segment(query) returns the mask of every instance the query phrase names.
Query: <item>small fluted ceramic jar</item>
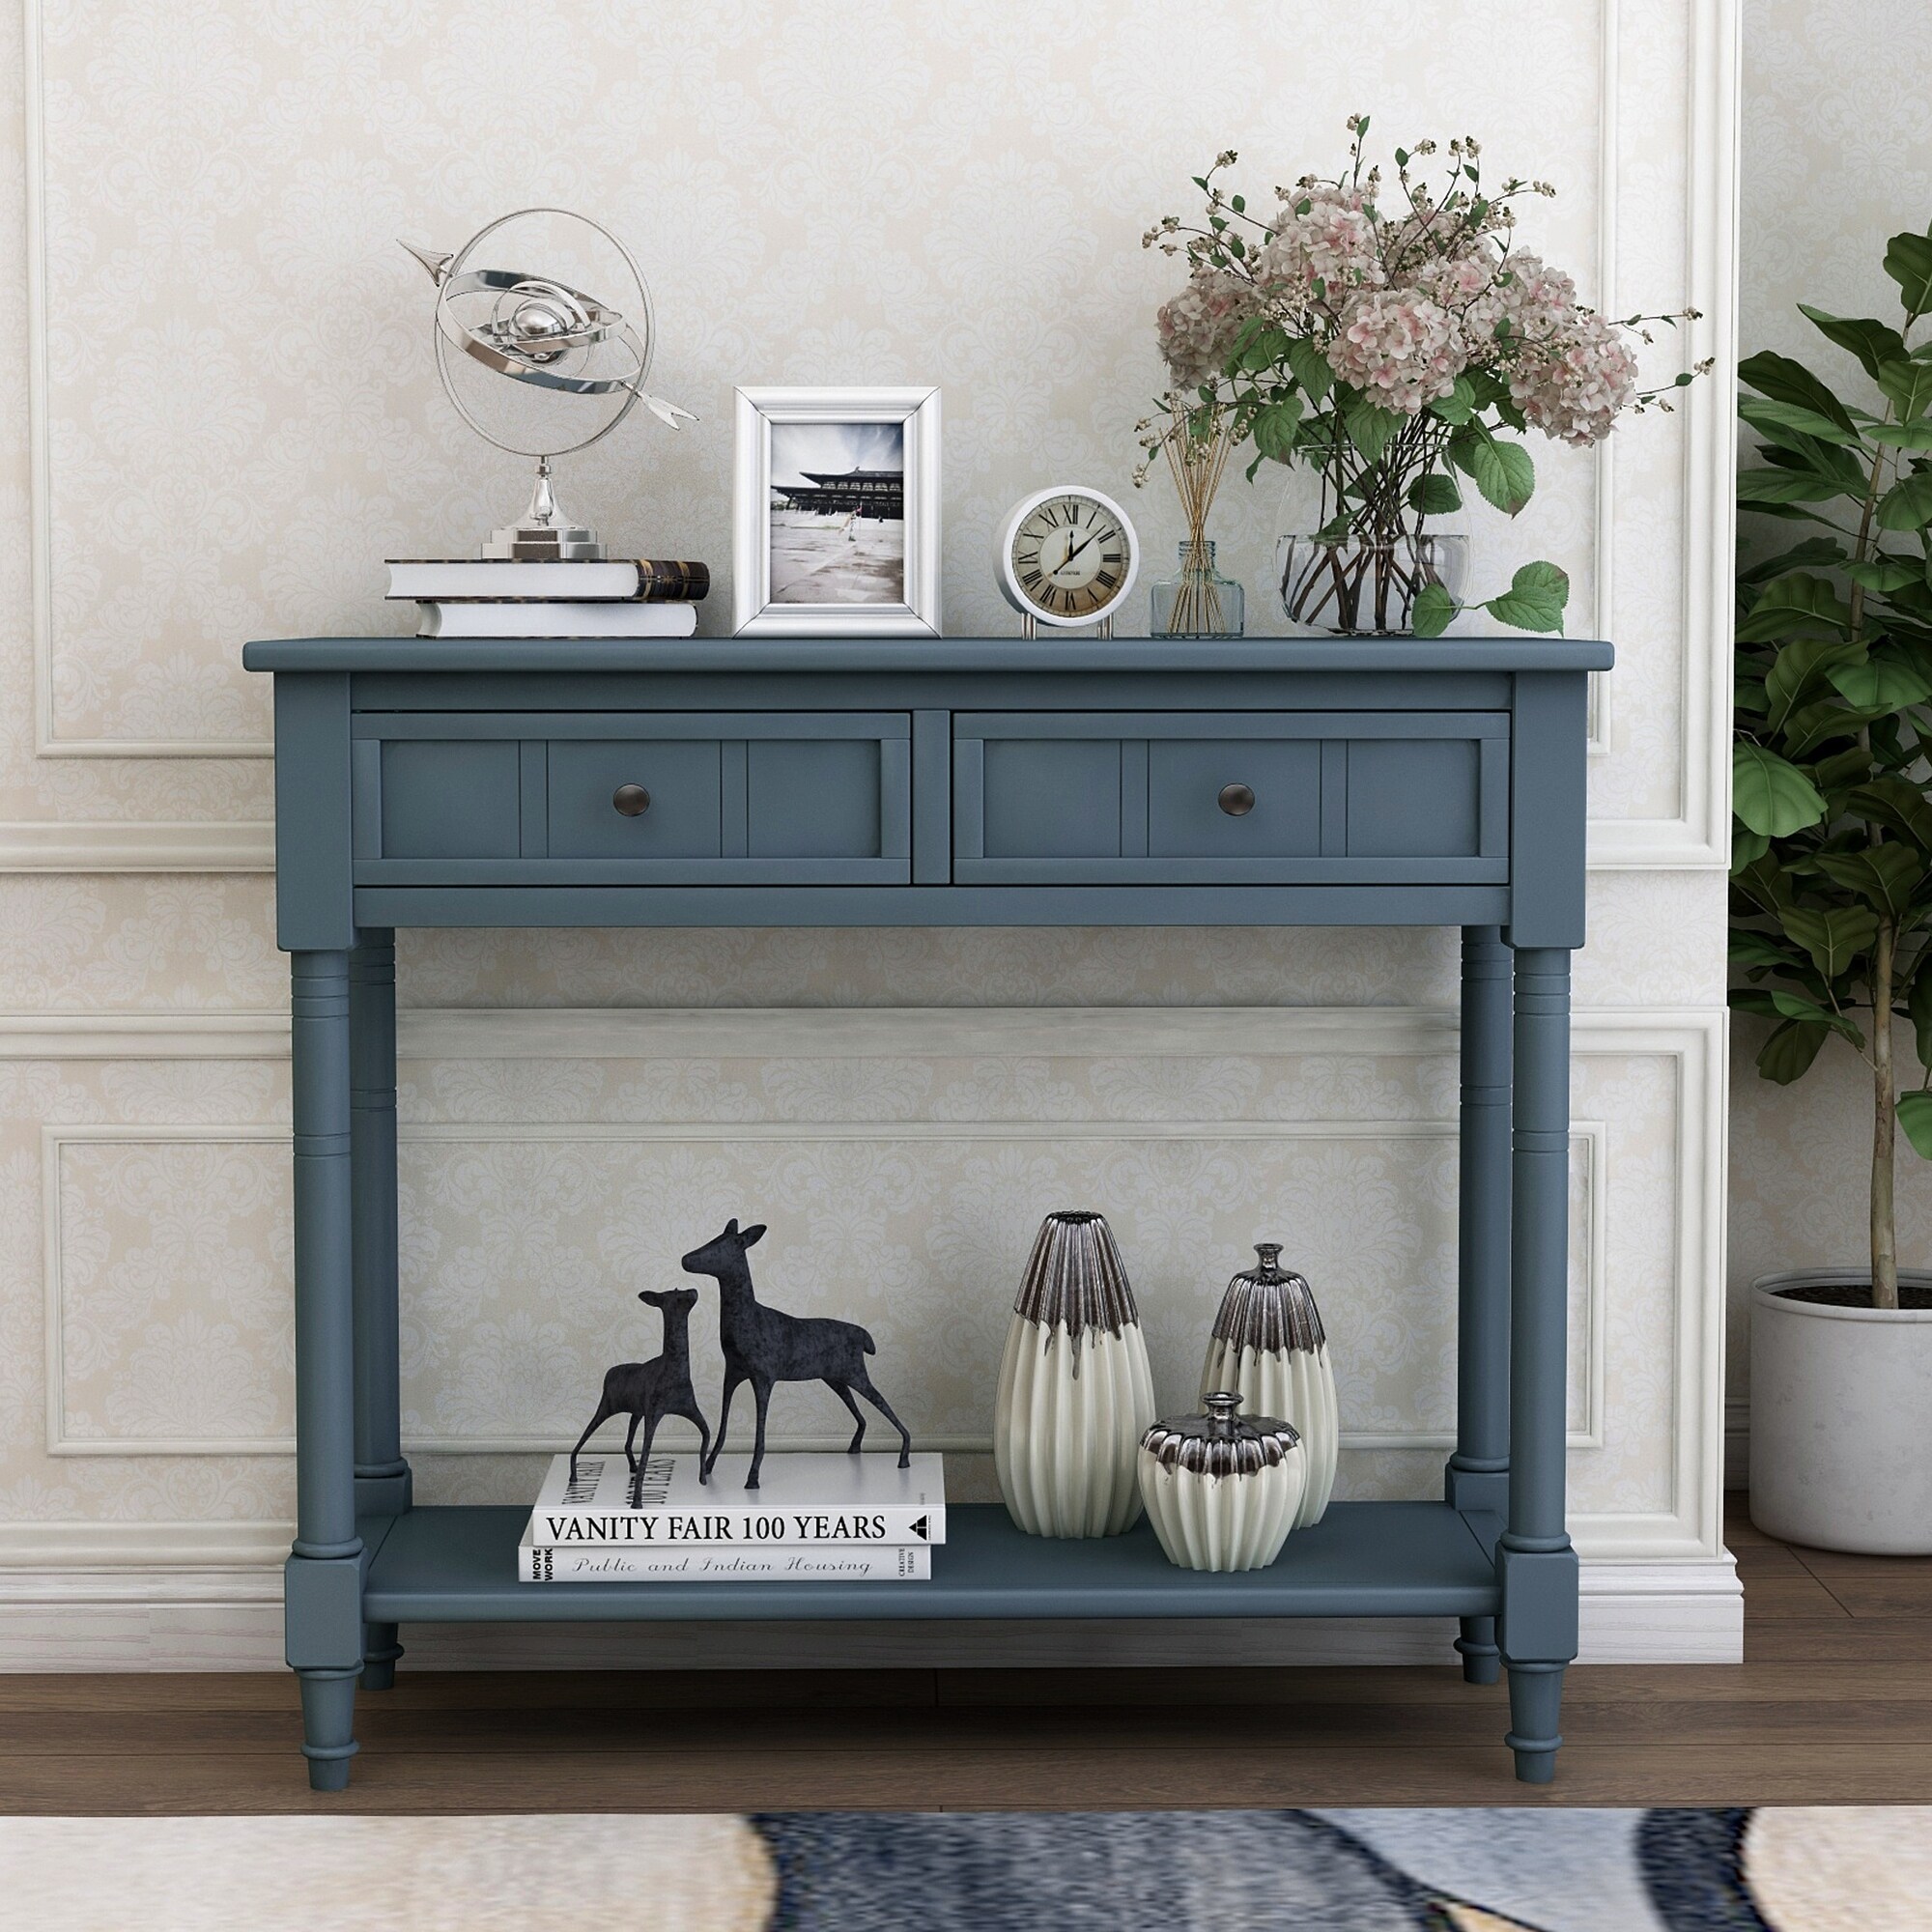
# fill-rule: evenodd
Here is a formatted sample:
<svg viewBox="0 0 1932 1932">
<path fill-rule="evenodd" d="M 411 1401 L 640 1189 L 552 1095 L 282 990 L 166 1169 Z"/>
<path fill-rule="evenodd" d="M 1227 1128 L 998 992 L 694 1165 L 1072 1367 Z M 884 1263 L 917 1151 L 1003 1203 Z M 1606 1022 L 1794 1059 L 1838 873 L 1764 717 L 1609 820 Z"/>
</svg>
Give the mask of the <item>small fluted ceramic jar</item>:
<svg viewBox="0 0 1932 1932">
<path fill-rule="evenodd" d="M 1204 1572 L 1240 1572 L 1266 1567 L 1277 1559 L 1293 1526 L 1306 1476 L 1306 1457 L 1295 1428 L 1274 1417 L 1242 1418 L 1238 1392 L 1213 1390 L 1203 1399 L 1208 1414 L 1156 1421 L 1143 1436 L 1138 1462 L 1142 1497 L 1160 1546 L 1175 1566 Z"/>
<path fill-rule="evenodd" d="M 1210 1332 L 1200 1391 L 1237 1390 L 1250 1413 L 1282 1417 L 1299 1433 L 1308 1471 L 1294 1526 L 1303 1528 L 1321 1520 L 1332 1494 L 1339 1443 L 1338 1404 L 1322 1321 L 1308 1282 L 1302 1275 L 1280 1266 L 1280 1243 L 1257 1243 L 1257 1264 L 1231 1279 Z"/>
<path fill-rule="evenodd" d="M 1030 1535 L 1074 1539 L 1121 1534 L 1138 1520 L 1141 1506 L 1135 1461 L 1140 1438 L 1155 1414 L 1149 1358 L 1131 1288 L 1110 1229 L 1097 1211 L 1049 1213 L 1040 1229 L 1016 1299 L 999 1376 L 994 1435 L 995 1465 L 1003 1498 L 1015 1524 Z"/>
</svg>

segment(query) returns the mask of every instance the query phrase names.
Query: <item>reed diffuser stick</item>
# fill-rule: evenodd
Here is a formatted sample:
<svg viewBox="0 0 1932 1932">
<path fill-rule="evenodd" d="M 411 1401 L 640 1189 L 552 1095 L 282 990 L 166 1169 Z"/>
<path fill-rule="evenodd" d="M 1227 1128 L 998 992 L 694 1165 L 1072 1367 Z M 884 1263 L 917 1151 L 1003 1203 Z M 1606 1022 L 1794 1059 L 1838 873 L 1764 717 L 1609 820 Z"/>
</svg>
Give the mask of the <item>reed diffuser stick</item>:
<svg viewBox="0 0 1932 1932">
<path fill-rule="evenodd" d="M 1231 415 L 1217 405 L 1189 404 L 1172 391 L 1166 398 L 1168 420 L 1151 439 L 1163 452 L 1187 522 L 1188 532 L 1179 589 L 1167 627 L 1168 635 L 1218 635 L 1225 629 L 1219 587 L 1206 532 L 1208 514 L 1234 443 Z"/>
</svg>

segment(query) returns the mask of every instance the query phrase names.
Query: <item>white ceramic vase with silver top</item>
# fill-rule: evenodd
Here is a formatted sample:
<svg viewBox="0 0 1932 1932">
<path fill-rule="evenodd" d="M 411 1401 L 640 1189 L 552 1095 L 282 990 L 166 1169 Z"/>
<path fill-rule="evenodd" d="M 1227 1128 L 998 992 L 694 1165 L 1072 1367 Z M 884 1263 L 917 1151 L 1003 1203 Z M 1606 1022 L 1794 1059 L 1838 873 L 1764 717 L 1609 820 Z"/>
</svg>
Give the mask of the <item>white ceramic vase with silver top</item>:
<svg viewBox="0 0 1932 1932">
<path fill-rule="evenodd" d="M 1216 1390 L 1237 1391 L 1251 1414 L 1279 1417 L 1292 1424 L 1301 1440 L 1306 1461 L 1306 1478 L 1294 1526 L 1303 1528 L 1321 1520 L 1332 1494 L 1339 1443 L 1338 1404 L 1321 1319 L 1306 1278 L 1280 1265 L 1280 1243 L 1257 1243 L 1257 1264 L 1231 1279 L 1211 1331 L 1201 1381 L 1202 1398 Z"/>
<path fill-rule="evenodd" d="M 1234 1391 L 1212 1391 L 1203 1399 L 1208 1414 L 1158 1421 L 1145 1433 L 1139 1455 L 1140 1487 L 1150 1520 L 1164 1552 L 1175 1566 L 1203 1572 L 1238 1572 L 1267 1567 L 1278 1558 L 1295 1521 L 1308 1468 L 1305 1454 L 1294 1427 L 1275 1417 L 1241 1417 L 1241 1397 Z"/>
<path fill-rule="evenodd" d="M 1148 1354 L 1132 1292 L 1111 1231 L 1097 1212 L 1070 1211 L 1048 1214 L 1039 1232 L 1017 1297 L 999 1375 L 994 1437 L 995 1465 L 1003 1497 L 1014 1522 L 1029 1535 L 1084 1539 L 1120 1534 L 1136 1522 L 1142 1506 L 1136 1477 L 1137 1445 L 1155 1413 Z"/>
</svg>

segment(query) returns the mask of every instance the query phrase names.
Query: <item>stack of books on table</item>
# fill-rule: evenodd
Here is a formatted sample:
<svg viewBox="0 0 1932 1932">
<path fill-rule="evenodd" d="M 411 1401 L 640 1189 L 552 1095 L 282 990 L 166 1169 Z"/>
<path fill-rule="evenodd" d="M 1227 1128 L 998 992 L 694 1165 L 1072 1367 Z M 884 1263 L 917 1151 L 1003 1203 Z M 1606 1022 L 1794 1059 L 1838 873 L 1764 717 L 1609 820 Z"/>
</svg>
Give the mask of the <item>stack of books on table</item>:
<svg viewBox="0 0 1932 1932">
<path fill-rule="evenodd" d="M 554 1457 L 521 1542 L 518 1576 L 522 1581 L 677 1581 L 927 1580 L 933 1547 L 946 1541 L 943 1457 L 916 1452 L 903 1471 L 895 1454 L 773 1453 L 764 1458 L 757 1491 L 744 1488 L 750 1456 L 724 1454 L 701 1485 L 696 1455 L 655 1455 L 647 1459 L 637 1484 L 621 1451 L 580 1454 L 574 1483 L 567 1454 Z"/>
<path fill-rule="evenodd" d="M 389 600 L 418 602 L 418 637 L 449 639 L 622 639 L 689 637 L 696 633 L 696 607 L 709 592 L 709 569 L 697 561 L 639 559 L 583 560 L 468 559 L 391 559 Z"/>
</svg>

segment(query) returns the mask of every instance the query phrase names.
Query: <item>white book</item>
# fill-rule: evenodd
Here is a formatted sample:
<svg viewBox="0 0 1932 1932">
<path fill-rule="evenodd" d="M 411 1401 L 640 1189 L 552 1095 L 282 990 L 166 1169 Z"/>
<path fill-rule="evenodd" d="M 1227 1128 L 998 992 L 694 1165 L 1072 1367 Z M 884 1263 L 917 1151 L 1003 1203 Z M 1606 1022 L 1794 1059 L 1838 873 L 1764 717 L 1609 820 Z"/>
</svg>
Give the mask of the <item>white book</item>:
<svg viewBox="0 0 1932 1932">
<path fill-rule="evenodd" d="M 748 1548 L 691 1546 L 676 1548 L 592 1547 L 524 1542 L 518 1554 L 520 1582 L 605 1581 L 718 1582 L 742 1581 L 770 1582 L 827 1580 L 863 1581 L 923 1581 L 930 1579 L 932 1556 L 929 1548 L 889 1545 L 870 1547 L 822 1545 L 810 1548 L 787 1546 Z"/>
<path fill-rule="evenodd" d="M 702 563 L 638 559 L 391 559 L 389 599 L 453 600 L 508 598 L 563 599 L 582 601 L 634 599 L 651 594 L 703 595 L 708 588 L 710 575 Z"/>
<path fill-rule="evenodd" d="M 576 602 L 421 603 L 417 637 L 448 639 L 580 639 L 680 638 L 696 635 L 696 608 L 692 602 Z"/>
<path fill-rule="evenodd" d="M 945 1542 L 944 1459 L 935 1452 L 915 1453 L 903 1471 L 895 1454 L 771 1453 L 763 1461 L 759 1490 L 745 1489 L 750 1454 L 722 1455 L 707 1484 L 699 1484 L 697 1455 L 652 1455 L 645 1463 L 635 1504 L 631 1474 L 622 1452 L 586 1453 L 578 1458 L 578 1481 L 571 1483 L 569 1455 L 554 1456 L 535 1502 L 526 1542 L 582 1548 L 756 1548 L 821 1545 L 927 1546 Z"/>
</svg>

